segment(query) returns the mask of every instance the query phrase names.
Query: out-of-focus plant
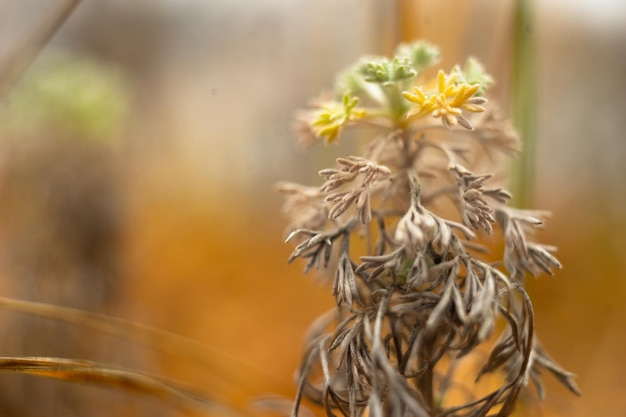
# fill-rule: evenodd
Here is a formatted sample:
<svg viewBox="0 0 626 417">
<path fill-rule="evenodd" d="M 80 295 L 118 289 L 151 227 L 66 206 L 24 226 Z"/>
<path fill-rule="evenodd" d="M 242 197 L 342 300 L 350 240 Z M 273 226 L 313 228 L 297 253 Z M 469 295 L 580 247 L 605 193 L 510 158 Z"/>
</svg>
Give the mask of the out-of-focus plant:
<svg viewBox="0 0 626 417">
<path fill-rule="evenodd" d="M 499 120 L 484 95 L 492 80 L 475 58 L 447 72 L 439 68 L 433 81 L 422 74 L 437 64 L 440 51 L 430 44 L 419 42 L 398 47 L 394 58 L 366 57 L 339 77 L 333 99 L 320 98 L 312 109 L 299 115 L 298 126 L 301 141 L 309 145 L 322 138 L 327 144 L 338 141 L 346 129 L 358 127 L 357 133 L 368 141 L 362 155 L 337 158 L 338 167 L 320 170 L 324 182 L 319 188 L 281 182 L 276 188 L 286 195 L 284 210 L 291 220 L 288 240 L 297 242 L 289 261 L 306 258 L 305 272 L 317 268 L 332 278 L 332 292 L 337 306 L 317 320 L 310 330 L 298 379 L 298 392 L 292 414 L 297 416 L 303 396 L 324 407 L 327 415 L 360 416 L 463 416 L 510 415 L 521 393 L 531 381 L 543 397 L 540 370 L 548 370 L 573 392 L 579 394 L 571 373 L 564 370 L 546 354 L 535 335 L 533 306 L 524 286 L 525 274 L 551 273 L 561 266 L 553 254 L 556 248 L 535 242 L 533 232 L 542 226 L 545 213 L 506 207 L 511 195 L 494 181 L 502 172 L 503 157 L 518 153 L 518 139 L 506 121 Z M 484 348 L 491 352 L 476 370 L 475 381 L 489 373 L 499 385 L 487 394 L 477 394 L 466 400 L 453 399 L 451 392 L 461 384 L 471 394 L 474 380 L 458 380 L 457 371 L 463 358 Z M 485 238 L 495 231 L 503 236 L 504 250 L 500 256 L 490 255 Z"/>
<path fill-rule="evenodd" d="M 121 133 L 130 112 L 130 96 L 122 75 L 113 69 L 84 56 L 59 52 L 43 55 L 40 64 L 31 68 L 9 95 L 7 104 L 3 112 L 3 124 L 2 129 L 7 136 L 37 135 L 42 133 L 79 138 L 83 140 L 107 140 Z"/>
</svg>

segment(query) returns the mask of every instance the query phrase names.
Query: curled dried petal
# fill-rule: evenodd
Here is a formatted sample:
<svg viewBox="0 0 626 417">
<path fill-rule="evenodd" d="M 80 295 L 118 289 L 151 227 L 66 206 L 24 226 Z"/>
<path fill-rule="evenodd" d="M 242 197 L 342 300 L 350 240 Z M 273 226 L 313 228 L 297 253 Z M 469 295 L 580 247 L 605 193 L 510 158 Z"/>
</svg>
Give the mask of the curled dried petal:
<svg viewBox="0 0 626 417">
<path fill-rule="evenodd" d="M 413 206 L 401 219 L 396 226 L 395 241 L 403 245 L 410 254 L 422 251 L 433 238 L 436 231 L 437 225 L 436 221 L 430 213 L 423 211 L 419 211 Z"/>
</svg>

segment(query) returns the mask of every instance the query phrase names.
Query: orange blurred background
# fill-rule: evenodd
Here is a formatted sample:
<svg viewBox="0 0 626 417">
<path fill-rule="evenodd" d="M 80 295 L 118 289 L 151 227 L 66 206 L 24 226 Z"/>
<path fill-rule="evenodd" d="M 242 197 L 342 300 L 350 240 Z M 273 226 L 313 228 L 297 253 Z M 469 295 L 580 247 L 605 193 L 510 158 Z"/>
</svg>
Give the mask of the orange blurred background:
<svg viewBox="0 0 626 417">
<path fill-rule="evenodd" d="M 186 336 L 210 346 L 204 366 L 160 354 L 153 349 L 46 320 L 37 320 L 6 312 L 0 316 L 6 355 L 74 356 L 143 369 L 180 380 L 216 398 L 241 403 L 268 391 L 291 397 L 305 331 L 312 320 L 334 303 L 327 288 L 312 276 L 300 277 L 301 264 L 285 265 L 291 248 L 283 244 L 285 223 L 271 185 L 280 179 L 319 184 L 316 172 L 353 148 L 354 144 L 298 151 L 291 128 L 293 112 L 332 84 L 335 73 L 365 54 L 389 54 L 398 42 L 424 38 L 441 47 L 445 69 L 471 55 L 478 57 L 497 80 L 493 93 L 507 115 L 510 98 L 512 27 L 515 1 L 401 0 L 392 1 L 220 0 L 113 0 L 82 3 L 3 101 L 0 110 L 0 240 L 3 295 L 76 307 L 122 317 Z M 537 167 L 534 206 L 555 213 L 540 240 L 558 246 L 564 269 L 555 276 L 531 281 L 539 334 L 545 347 L 564 367 L 576 373 L 584 396 L 575 398 L 545 374 L 549 393 L 543 404 L 522 406 L 517 415 L 621 416 L 626 408 L 626 366 L 620 360 L 626 345 L 626 263 L 622 254 L 626 246 L 626 153 L 623 78 L 626 68 L 626 8 L 618 0 L 566 2 L 553 0 L 535 3 L 533 22 L 527 29 L 537 48 Z M 30 388 L 33 379 L 0 374 L 0 384 L 11 387 L 0 399 L 0 409 L 11 415 L 54 415 L 74 409 L 78 415 L 108 415 L 115 406 L 128 415 L 144 415 L 146 408 L 159 415 L 178 415 L 178 409 L 99 388 L 69 389 L 54 380 Z M 53 12 L 48 1 L 0 2 L 0 50 L 5 66 L 17 46 Z M 61 99 L 39 108 L 38 87 L 52 72 L 51 61 L 57 70 L 72 66 L 67 91 L 43 93 Z M 95 91 L 94 81 L 105 91 L 95 99 L 80 92 Z M 96 74 L 82 81 L 75 75 L 89 70 Z M 69 391 L 60 398 L 53 390 Z"/>
</svg>

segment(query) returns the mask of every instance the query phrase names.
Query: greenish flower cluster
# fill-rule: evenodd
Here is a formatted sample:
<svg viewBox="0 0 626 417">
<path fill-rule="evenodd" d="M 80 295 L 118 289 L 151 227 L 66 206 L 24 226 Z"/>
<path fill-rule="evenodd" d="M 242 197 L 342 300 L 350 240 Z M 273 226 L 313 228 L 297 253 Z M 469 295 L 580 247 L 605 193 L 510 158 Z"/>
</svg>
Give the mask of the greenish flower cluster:
<svg viewBox="0 0 626 417">
<path fill-rule="evenodd" d="M 450 128 L 459 125 L 472 130 L 471 122 L 462 115 L 462 111 L 475 112 L 485 111 L 483 105 L 486 101 L 482 96 L 487 87 L 492 83 L 492 79 L 476 59 L 469 58 L 463 68 L 455 66 L 449 74 L 439 70 L 438 80 L 423 80 L 422 74 L 427 69 L 437 64 L 440 58 L 439 49 L 426 42 L 420 41 L 409 44 L 400 45 L 391 59 L 385 57 L 373 56 L 364 58 L 341 74 L 335 85 L 335 97 L 342 99 L 323 100 L 317 109 L 312 110 L 307 121 L 315 137 L 324 139 L 327 144 L 340 138 L 342 129 L 348 126 L 365 122 L 382 125 L 392 128 L 407 128 L 410 124 L 430 116 L 441 119 L 444 126 Z"/>
<path fill-rule="evenodd" d="M 5 113 L 6 120 L 1 121 L 3 131 L 13 136 L 38 136 L 43 132 L 85 140 L 107 141 L 115 138 L 125 125 L 131 106 L 131 101 L 125 81 L 119 72 L 98 62 L 81 56 L 57 52 L 42 57 L 41 62 L 30 70 L 15 88 L 9 97 L 10 105 Z"/>
</svg>

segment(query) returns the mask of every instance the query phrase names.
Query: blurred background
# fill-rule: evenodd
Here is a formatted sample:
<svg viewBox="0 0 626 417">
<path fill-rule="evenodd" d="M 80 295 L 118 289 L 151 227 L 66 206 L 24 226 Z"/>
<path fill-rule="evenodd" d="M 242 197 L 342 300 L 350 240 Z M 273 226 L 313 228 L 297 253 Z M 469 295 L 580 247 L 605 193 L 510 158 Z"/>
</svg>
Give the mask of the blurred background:
<svg viewBox="0 0 626 417">
<path fill-rule="evenodd" d="M 40 36 L 68 7 L 71 1 L 0 0 L 0 196 L 0 286 L 3 296 L 51 303 L 121 317 L 186 336 L 209 346 L 204 364 L 158 353 L 155 349 L 74 326 L 1 310 L 2 355 L 54 356 L 90 359 L 138 369 L 182 381 L 212 397 L 240 405 L 265 392 L 292 397 L 303 336 L 310 322 L 334 303 L 326 287 L 311 277 L 300 277 L 300 265 L 288 267 L 280 198 L 272 192 L 272 184 L 280 180 L 320 184 L 316 173 L 354 145 L 346 142 L 335 148 L 298 149 L 292 129 L 293 112 L 333 84 L 335 74 L 364 54 L 390 54 L 401 40 L 425 39 L 440 46 L 445 70 L 470 55 L 478 57 L 498 81 L 491 93 L 504 115 L 511 115 L 518 2 L 478 0 L 317 0 L 134 0 L 86 1 L 79 3 L 45 47 Z M 543 277 L 530 283 L 539 334 L 546 349 L 566 368 L 577 374 L 583 396 L 577 399 L 546 376 L 549 396 L 539 405 L 529 399 L 517 415 L 621 416 L 626 408 L 626 367 L 620 357 L 626 348 L 626 185 L 625 94 L 622 77 L 626 72 L 626 5 L 619 0 L 546 0 L 532 3 L 530 18 L 523 23 L 524 39 L 534 45 L 532 59 L 520 65 L 535 75 L 535 100 L 525 103 L 535 118 L 535 174 L 532 206 L 555 213 L 540 240 L 557 246 L 564 268 L 554 277 Z M 0 377 L 0 410 L 3 415 L 178 415 L 184 412 L 151 398 L 122 391 L 3 373 Z"/>
</svg>

